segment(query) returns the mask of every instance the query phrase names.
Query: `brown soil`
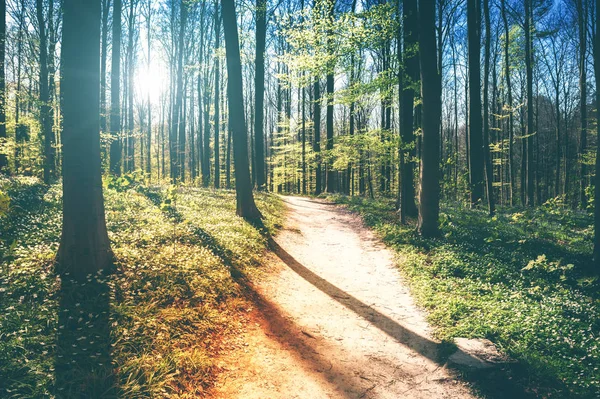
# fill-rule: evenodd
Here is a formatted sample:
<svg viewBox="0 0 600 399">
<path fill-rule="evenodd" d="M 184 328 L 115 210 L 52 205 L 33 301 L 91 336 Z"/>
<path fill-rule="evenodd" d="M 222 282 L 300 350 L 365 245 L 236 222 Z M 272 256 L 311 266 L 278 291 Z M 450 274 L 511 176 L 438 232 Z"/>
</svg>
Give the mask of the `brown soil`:
<svg viewBox="0 0 600 399">
<path fill-rule="evenodd" d="M 274 251 L 266 255 L 270 273 L 253 285 L 257 306 L 249 315 L 248 328 L 230 343 L 233 349 L 218 361 L 222 372 L 216 384 L 214 398 L 262 399 L 269 398 L 472 398 L 469 389 L 456 380 L 440 358 L 439 345 L 432 337 L 422 311 L 414 304 L 406 285 L 395 266 L 393 255 L 363 224 L 359 217 L 340 207 L 321 201 L 305 198 L 283 197 L 289 209 L 286 226 L 272 243 Z"/>
</svg>

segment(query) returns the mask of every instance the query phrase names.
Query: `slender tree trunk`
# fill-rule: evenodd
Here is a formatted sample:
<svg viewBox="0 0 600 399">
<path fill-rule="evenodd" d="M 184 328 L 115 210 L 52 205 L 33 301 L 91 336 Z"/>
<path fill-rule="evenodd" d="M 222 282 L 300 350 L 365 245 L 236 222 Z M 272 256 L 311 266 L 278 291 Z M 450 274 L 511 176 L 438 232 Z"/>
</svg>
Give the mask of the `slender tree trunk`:
<svg viewBox="0 0 600 399">
<path fill-rule="evenodd" d="M 100 123 L 101 131 L 105 132 L 108 131 L 107 118 L 108 112 L 106 102 L 106 92 L 107 88 L 106 81 L 107 61 L 108 39 L 108 19 L 111 0 L 102 0 L 102 24 L 101 45 L 101 49 L 100 90 Z"/>
<path fill-rule="evenodd" d="M 414 106 L 415 88 L 419 82 L 418 21 L 417 0 L 404 0 L 403 11 L 404 24 L 403 29 L 404 46 L 403 53 L 403 60 L 406 72 L 402 86 L 401 100 L 403 104 L 400 108 L 401 115 L 400 122 L 401 150 L 400 171 L 401 175 L 400 182 L 400 217 L 402 221 L 418 215 L 418 211 L 415 200 L 414 171 L 414 160 L 416 156 L 414 127 Z"/>
<path fill-rule="evenodd" d="M 580 76 L 579 80 L 580 98 L 580 120 L 581 124 L 580 137 L 580 190 L 580 203 L 581 209 L 587 209 L 587 203 L 586 189 L 587 185 L 587 166 L 585 162 L 585 155 L 587 148 L 587 68 L 586 64 L 587 50 L 587 5 L 586 0 L 577 0 L 577 6 L 579 38 L 580 49 L 579 54 L 579 70 Z"/>
<path fill-rule="evenodd" d="M 528 206 L 534 206 L 534 186 L 535 188 L 534 175 L 533 144 L 534 127 L 533 114 L 533 81 L 532 58 L 532 42 L 531 33 L 533 20 L 532 15 L 532 0 L 525 0 L 525 58 L 526 70 L 527 100 L 527 162 L 526 166 L 527 176 L 527 196 L 526 201 Z"/>
<path fill-rule="evenodd" d="M 214 88 L 214 136 L 215 134 L 214 143 L 215 169 L 214 186 L 216 189 L 220 189 L 220 111 L 220 58 L 216 53 L 215 57 Z M 220 42 L 221 20 L 219 16 L 218 4 L 218 0 L 215 0 L 215 14 L 214 18 L 215 40 L 215 49 L 219 50 Z"/>
<path fill-rule="evenodd" d="M 0 143 L 7 139 L 6 128 L 6 112 L 5 108 L 6 104 L 6 94 L 5 71 L 6 28 L 6 0 L 0 0 Z M 7 172 L 8 164 L 8 159 L 6 154 L 0 153 L 0 173 L 3 173 Z"/>
<path fill-rule="evenodd" d="M 148 120 L 146 136 L 147 143 L 146 144 L 147 148 L 146 167 L 146 174 L 150 180 L 151 178 L 151 164 L 152 130 L 152 105 L 150 95 L 150 91 L 148 91 L 147 96 L 147 104 Z M 147 58 L 148 66 L 148 73 L 150 76 L 151 62 L 151 39 L 152 27 L 151 23 L 152 11 L 152 0 L 148 0 L 147 6 L 148 6 L 147 12 L 148 12 L 146 21 L 147 35 L 147 48 L 148 54 Z"/>
<path fill-rule="evenodd" d="M 597 137 L 600 137 L 600 111 L 598 111 L 598 107 L 600 107 L 600 0 L 596 0 L 595 5 L 596 12 L 594 58 L 595 82 L 596 101 L 597 111 L 596 115 L 597 121 Z M 594 211 L 594 259 L 595 269 L 597 273 L 600 271 L 600 206 L 598 202 L 595 202 Z M 596 147 L 595 175 L 596 177 L 594 189 L 595 199 L 597 201 L 600 197 L 600 141 L 598 141 Z"/>
<path fill-rule="evenodd" d="M 313 120 L 314 127 L 313 150 L 315 153 L 316 166 L 315 189 L 315 195 L 321 194 L 322 190 L 322 163 L 320 158 L 321 140 L 321 99 L 320 82 L 318 78 L 314 81 L 314 122 Z"/>
<path fill-rule="evenodd" d="M 174 138 L 178 133 L 177 170 L 176 178 L 181 182 L 185 182 L 186 137 L 185 126 L 183 122 L 182 103 L 185 95 L 183 83 L 184 79 L 184 73 L 183 69 L 185 48 L 185 36 L 188 12 L 188 1 L 181 0 L 180 5 L 180 21 L 178 41 L 177 76 L 175 107 L 173 115 L 173 120 Z"/>
<path fill-rule="evenodd" d="M 513 107 L 512 86 L 511 82 L 510 65 L 509 55 L 510 33 L 508 22 L 505 0 L 501 0 L 501 11 L 505 33 L 504 46 L 505 78 L 506 78 L 508 102 L 507 106 L 509 115 L 508 122 L 508 167 L 509 171 L 508 175 L 509 179 L 509 203 L 512 207 L 514 203 L 513 197 L 515 190 L 515 171 L 513 159 L 514 125 L 513 114 L 514 116 Z"/>
<path fill-rule="evenodd" d="M 54 164 L 54 160 L 52 156 L 52 138 L 51 111 L 48 84 L 48 47 L 46 31 L 46 24 L 44 16 L 44 7 L 43 0 L 36 0 L 36 10 L 40 42 L 39 45 L 39 99 L 41 104 L 40 111 L 40 119 L 42 130 L 42 134 L 44 138 L 44 170 L 43 175 L 45 184 L 49 184 Z"/>
<path fill-rule="evenodd" d="M 249 220 L 257 220 L 263 217 L 257 208 L 254 201 L 250 176 L 248 152 L 248 142 L 244 111 L 242 69 L 240 56 L 236 14 L 234 0 L 222 0 L 223 21 L 227 60 L 228 84 L 228 91 L 232 97 L 228 100 L 229 110 L 233 140 L 236 188 L 237 214 L 242 217 Z"/>
<path fill-rule="evenodd" d="M 470 149 L 470 165 L 471 207 L 476 206 L 480 204 L 483 198 L 484 182 L 484 169 L 483 144 L 480 83 L 481 79 L 480 68 L 481 8 L 481 0 L 467 0 L 468 38 L 469 97 L 469 127 Z"/>
<path fill-rule="evenodd" d="M 256 185 L 259 190 L 266 190 L 265 171 L 264 164 L 265 160 L 264 147 L 264 103 L 265 81 L 265 63 L 264 56 L 266 44 L 266 12 L 267 4 L 266 0 L 257 0 L 256 5 L 256 28 L 255 32 L 256 36 L 255 73 L 255 103 L 254 136 L 256 179 Z"/>
<path fill-rule="evenodd" d="M 120 176 L 121 172 L 121 151 L 120 134 L 121 126 L 120 87 L 121 35 L 121 0 L 114 0 L 113 11 L 112 34 L 112 50 L 111 73 L 111 107 L 110 128 L 111 134 L 110 155 L 110 170 L 113 175 Z"/>
<path fill-rule="evenodd" d="M 483 121 L 484 125 L 483 134 L 483 154 L 485 163 L 486 181 L 487 194 L 489 214 L 493 216 L 495 212 L 495 208 L 493 186 L 493 172 L 490 151 L 490 145 L 489 106 L 489 82 L 491 34 L 491 30 L 489 6 L 489 0 L 483 0 L 486 36 L 485 39 L 484 74 L 483 107 Z"/>
<path fill-rule="evenodd" d="M 431 237 L 439 234 L 438 220 L 439 216 L 439 144 L 440 136 L 439 132 L 441 109 L 441 78 L 437 67 L 436 56 L 436 42 L 435 29 L 436 3 L 429 0 L 419 0 L 419 21 L 420 25 L 419 38 L 420 55 L 421 87 L 423 110 L 423 140 L 422 145 L 420 202 L 418 224 L 418 232 L 425 237 Z"/>
<path fill-rule="evenodd" d="M 100 1 L 64 0 L 63 40 L 62 45 L 63 74 L 61 87 L 63 98 L 63 225 L 60 245 L 57 256 L 60 273 L 70 273 L 69 277 L 84 280 L 89 275 L 111 267 L 112 255 L 105 222 L 101 175 L 99 102 L 100 92 Z"/>
<path fill-rule="evenodd" d="M 333 140 L 334 130 L 333 120 L 334 106 L 334 73 L 335 65 L 334 61 L 330 61 L 327 66 L 326 85 L 327 96 L 326 119 L 326 132 L 327 138 L 326 145 L 326 149 L 329 153 L 333 150 L 334 138 Z M 328 160 L 326 167 L 327 173 L 326 189 L 329 194 L 335 192 L 335 179 L 336 173 L 333 168 L 333 164 Z M 328 13 L 327 17 L 329 22 L 329 26 L 333 26 L 335 0 L 329 0 L 328 5 Z M 328 52 L 331 56 L 333 52 L 333 32 L 328 30 L 327 37 L 327 44 Z"/>
</svg>

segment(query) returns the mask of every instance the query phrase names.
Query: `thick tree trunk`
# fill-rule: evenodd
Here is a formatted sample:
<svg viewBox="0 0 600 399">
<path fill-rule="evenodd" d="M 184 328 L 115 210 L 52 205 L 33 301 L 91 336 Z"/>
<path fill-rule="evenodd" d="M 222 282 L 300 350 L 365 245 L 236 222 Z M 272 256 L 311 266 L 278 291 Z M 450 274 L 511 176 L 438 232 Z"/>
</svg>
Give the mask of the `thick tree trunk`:
<svg viewBox="0 0 600 399">
<path fill-rule="evenodd" d="M 68 272 L 70 277 L 83 280 L 89 275 L 111 267 L 112 255 L 105 222 L 101 175 L 99 102 L 100 78 L 100 0 L 84 2 L 77 0 L 64 0 L 62 56 L 63 62 L 62 90 L 63 100 L 63 224 L 61 240 L 57 258 L 59 270 L 63 274 Z"/>
<path fill-rule="evenodd" d="M 431 237 L 439 234 L 438 220 L 439 216 L 439 144 L 440 138 L 439 131 L 441 111 L 441 78 L 437 68 L 436 55 L 435 18 L 436 12 L 435 7 L 436 3 L 429 0 L 419 0 L 419 20 L 420 24 L 419 39 L 420 55 L 421 87 L 423 110 L 423 121 L 422 125 L 423 133 L 422 145 L 420 202 L 418 224 L 418 232 L 425 237 Z"/>
<path fill-rule="evenodd" d="M 242 217 L 249 220 L 260 220 L 262 216 L 255 204 L 253 196 L 249 167 L 248 148 L 248 142 L 244 110 L 243 92 L 242 71 L 234 0 L 222 0 L 223 21 L 227 60 L 228 84 L 228 91 L 231 95 L 229 102 L 229 112 L 231 116 L 234 155 L 236 188 L 237 214 Z"/>
<path fill-rule="evenodd" d="M 469 170 L 470 174 L 471 206 L 476 206 L 480 204 L 483 198 L 484 184 L 484 156 L 481 107 L 481 96 L 480 83 L 481 79 L 480 62 L 481 18 L 481 0 L 467 0 L 468 38 L 469 94 L 469 109 L 470 166 Z"/>
<path fill-rule="evenodd" d="M 120 176 L 121 172 L 121 144 L 120 140 L 121 120 L 120 97 L 120 72 L 121 50 L 121 0 L 114 0 L 113 10 L 112 35 L 111 87 L 111 106 L 110 129 L 111 134 L 110 155 L 110 170 L 113 175 Z"/>
<path fill-rule="evenodd" d="M 106 92 L 107 88 L 106 81 L 108 39 L 108 19 L 111 0 L 102 0 L 102 22 L 101 45 L 100 90 L 100 127 L 102 132 L 108 131 L 107 118 L 108 112 L 106 102 Z M 106 151 L 103 148 L 102 151 Z"/>
</svg>

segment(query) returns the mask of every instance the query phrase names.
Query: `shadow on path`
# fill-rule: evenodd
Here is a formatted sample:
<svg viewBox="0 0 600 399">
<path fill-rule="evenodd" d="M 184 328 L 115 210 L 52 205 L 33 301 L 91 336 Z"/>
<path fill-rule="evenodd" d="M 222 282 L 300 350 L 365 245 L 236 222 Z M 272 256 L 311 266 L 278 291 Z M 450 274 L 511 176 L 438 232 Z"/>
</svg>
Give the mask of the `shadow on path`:
<svg viewBox="0 0 600 399">
<path fill-rule="evenodd" d="M 401 344 L 426 357 L 441 366 L 449 367 L 459 374 L 462 380 L 468 383 L 488 398 L 502 399 L 507 398 L 534 398 L 535 396 L 524 391 L 523 387 L 511 380 L 512 368 L 518 368 L 518 365 L 508 364 L 483 370 L 471 370 L 455 369 L 447 363 L 448 357 L 451 353 L 449 345 L 433 341 L 410 330 L 322 278 L 299 262 L 279 245 L 272 237 L 269 241 L 270 248 L 286 265 L 302 278 L 334 300 L 368 321 L 380 330 Z M 466 357 L 471 357 L 468 353 L 463 353 Z M 480 359 L 473 358 L 476 363 Z"/>
</svg>

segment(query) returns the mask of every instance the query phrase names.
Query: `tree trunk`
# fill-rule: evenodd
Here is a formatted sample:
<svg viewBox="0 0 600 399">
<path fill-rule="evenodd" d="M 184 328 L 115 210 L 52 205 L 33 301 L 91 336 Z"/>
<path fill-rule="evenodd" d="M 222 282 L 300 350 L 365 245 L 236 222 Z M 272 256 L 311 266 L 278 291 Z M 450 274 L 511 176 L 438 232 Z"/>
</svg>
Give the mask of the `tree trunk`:
<svg viewBox="0 0 600 399">
<path fill-rule="evenodd" d="M 184 76 L 184 70 L 185 34 L 188 12 L 188 2 L 185 0 L 181 0 L 180 5 L 180 21 L 178 43 L 177 76 L 176 98 L 173 123 L 173 128 L 178 134 L 177 169 L 176 179 L 181 182 L 185 181 L 186 138 L 185 129 L 185 123 L 183 123 L 184 115 L 182 104 L 185 93 L 183 84 Z"/>
<path fill-rule="evenodd" d="M 326 84 L 327 97 L 326 118 L 326 136 L 327 134 L 326 149 L 329 154 L 333 149 L 333 144 L 334 127 L 333 123 L 334 103 L 333 99 L 334 93 L 334 76 L 335 62 L 330 60 L 327 67 Z M 336 172 L 334 171 L 332 162 L 328 161 L 326 166 L 327 174 L 326 189 L 329 194 L 335 192 L 335 178 Z M 328 16 L 329 26 L 333 26 L 335 0 L 330 0 L 328 4 Z M 333 52 L 333 32 L 328 30 L 327 37 L 327 47 L 330 57 Z"/>
<path fill-rule="evenodd" d="M 48 51 L 45 19 L 44 14 L 43 0 L 36 0 L 36 10 L 40 43 L 39 44 L 39 88 L 40 114 L 40 121 L 42 132 L 44 139 L 44 159 L 43 176 L 45 184 L 49 184 L 54 163 L 52 156 L 52 137 L 52 128 L 50 116 L 51 109 L 49 101 L 48 76 Z"/>
<path fill-rule="evenodd" d="M 587 209 L 587 203 L 586 189 L 587 185 L 587 166 L 585 162 L 585 155 L 587 148 L 587 70 L 586 66 L 587 48 L 587 5 L 585 0 L 577 0 L 577 13 L 580 49 L 579 56 L 579 69 L 580 77 L 579 81 L 580 97 L 580 120 L 581 124 L 580 137 L 580 159 L 581 167 L 580 171 L 581 175 L 580 188 L 580 203 L 581 209 Z"/>
<path fill-rule="evenodd" d="M 244 110 L 243 92 L 242 71 L 234 0 L 222 0 L 223 21 L 227 60 L 228 84 L 228 91 L 231 96 L 229 100 L 229 110 L 233 140 L 234 161 L 236 188 L 237 214 L 248 220 L 260 220 L 262 216 L 255 204 L 253 196 L 249 167 L 248 148 L 248 142 Z"/>
<path fill-rule="evenodd" d="M 220 187 L 220 110 L 220 58 L 216 53 L 215 58 L 214 87 L 214 137 L 215 174 L 214 181 L 214 188 L 219 189 Z M 218 0 L 215 0 L 215 14 L 214 18 L 215 40 L 215 49 L 218 50 L 220 46 L 220 42 L 221 20 L 219 16 L 218 5 Z"/>
<path fill-rule="evenodd" d="M 112 255 L 105 222 L 101 175 L 99 102 L 100 92 L 100 1 L 64 0 L 62 56 L 63 62 L 62 90 L 63 100 L 63 225 L 60 245 L 57 257 L 59 271 L 64 274 L 68 271 L 70 277 L 83 280 L 89 275 L 111 267 Z"/>
<path fill-rule="evenodd" d="M 102 0 L 102 22 L 101 45 L 101 54 L 100 85 L 100 127 L 102 132 L 106 132 L 108 130 L 107 119 L 107 114 L 108 112 L 106 102 L 106 92 L 107 88 L 106 83 L 107 58 L 108 42 L 108 19 L 111 0 Z"/>
<path fill-rule="evenodd" d="M 441 111 L 441 78 L 437 67 L 436 54 L 435 18 L 436 12 L 435 7 L 436 3 L 429 0 L 419 0 L 419 18 L 420 28 L 419 35 L 420 59 L 422 106 L 423 111 L 422 126 L 423 132 L 422 145 L 420 202 L 418 224 L 418 232 L 425 237 L 431 237 L 439 234 L 438 220 L 439 216 L 439 143 L 440 139 L 439 130 Z"/>
<path fill-rule="evenodd" d="M 484 159 L 483 154 L 484 150 L 483 146 L 481 96 L 480 83 L 481 79 L 480 62 L 481 18 L 481 0 L 467 0 L 468 38 L 468 58 L 469 80 L 469 122 L 470 154 L 470 173 L 471 207 L 479 205 L 483 199 L 484 181 Z"/>
<path fill-rule="evenodd" d="M 594 261 L 596 273 L 600 272 L 600 206 L 598 202 L 600 197 L 600 141 L 598 141 L 596 148 L 595 175 L 596 177 L 594 191 L 595 196 L 594 217 Z M 596 123 L 598 137 L 600 137 L 600 112 L 598 109 L 600 106 L 600 23 L 599 19 L 600 11 L 600 0 L 596 0 L 595 6 L 596 10 L 595 36 L 594 57 L 595 83 L 597 114 L 596 112 L 597 124 Z"/>
<path fill-rule="evenodd" d="M 265 171 L 264 164 L 265 160 L 264 149 L 264 102 L 265 80 L 265 65 L 264 56 L 266 44 L 266 10 L 267 4 L 266 0 L 257 0 L 256 5 L 256 32 L 255 77 L 254 81 L 255 83 L 255 114 L 254 125 L 255 163 L 256 185 L 259 190 L 266 190 Z"/>
<path fill-rule="evenodd" d="M 414 106 L 415 88 L 419 81 L 418 25 L 417 0 L 404 0 L 403 11 L 404 26 L 403 35 L 404 41 L 403 58 L 406 74 L 402 82 L 400 130 L 401 146 L 400 171 L 401 175 L 400 182 L 400 217 L 402 221 L 418 215 L 418 211 L 415 201 L 414 170 L 414 159 L 416 155 L 415 144 L 415 137 L 413 128 L 414 122 Z"/>
<path fill-rule="evenodd" d="M 484 12 L 486 36 L 485 41 L 484 71 L 483 110 L 483 120 L 484 124 L 483 137 L 483 153 L 485 164 L 486 180 L 488 207 L 490 216 L 493 216 L 495 212 L 495 208 L 493 188 L 493 172 L 490 151 L 490 144 L 489 107 L 489 82 L 491 34 L 491 30 L 489 6 L 489 0 L 483 0 L 484 4 Z"/>
<path fill-rule="evenodd" d="M 318 78 L 314 81 L 314 122 L 313 120 L 314 127 L 313 150 L 315 153 L 316 170 L 315 185 L 315 195 L 321 194 L 322 190 L 322 165 L 320 157 L 321 142 L 321 99 L 320 82 Z"/>
<path fill-rule="evenodd" d="M 6 113 L 5 109 L 6 103 L 5 65 L 5 51 L 6 45 L 5 41 L 6 35 L 6 0 L 0 0 L 0 143 L 6 140 L 7 135 L 6 132 Z M 0 173 L 4 173 L 7 172 L 8 164 L 8 160 L 6 154 L 0 153 Z"/>
<path fill-rule="evenodd" d="M 533 18 L 532 17 L 532 0 L 525 0 L 525 54 L 526 74 L 527 96 L 527 129 L 526 133 L 527 139 L 527 161 L 526 165 L 527 179 L 527 192 L 526 203 L 529 207 L 534 205 L 534 188 L 535 184 L 534 179 L 533 141 L 534 130 L 533 117 L 533 82 L 532 59 L 532 41 L 531 34 Z"/>
<path fill-rule="evenodd" d="M 120 66 L 121 56 L 120 52 L 121 42 L 121 0 L 114 0 L 113 11 L 112 34 L 111 88 L 111 106 L 110 129 L 111 134 L 110 155 L 110 170 L 113 175 L 120 176 L 121 172 L 121 150 L 120 135 L 121 125 L 120 92 Z"/>
</svg>

